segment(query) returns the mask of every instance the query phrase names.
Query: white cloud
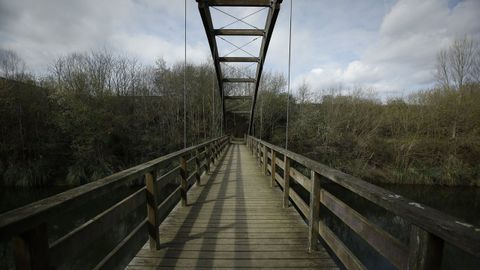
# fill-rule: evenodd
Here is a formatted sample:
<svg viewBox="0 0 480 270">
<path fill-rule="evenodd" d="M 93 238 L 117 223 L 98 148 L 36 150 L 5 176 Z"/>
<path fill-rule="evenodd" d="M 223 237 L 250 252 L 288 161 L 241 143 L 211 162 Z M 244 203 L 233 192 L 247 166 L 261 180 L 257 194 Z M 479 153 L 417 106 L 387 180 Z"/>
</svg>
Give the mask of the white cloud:
<svg viewBox="0 0 480 270">
<path fill-rule="evenodd" d="M 163 57 L 170 63 L 183 60 L 183 43 L 184 9 L 183 2 L 179 5 L 172 5 L 171 1 L 163 0 L 89 0 L 75 1 L 53 0 L 38 1 L 32 0 L 16 1 L 0 0 L 0 47 L 16 50 L 20 55 L 35 72 L 42 73 L 46 71 L 48 66 L 59 56 L 74 52 L 82 52 L 106 48 L 118 53 L 124 53 L 138 57 L 143 63 L 152 64 L 159 57 Z M 187 56 L 189 61 L 204 62 L 210 54 L 198 13 L 195 1 L 188 2 L 189 20 L 188 24 L 189 32 L 189 42 L 187 48 Z"/>
<path fill-rule="evenodd" d="M 294 88 L 306 79 L 315 89 L 341 85 L 348 87 L 375 87 L 380 92 L 419 88 L 431 85 L 435 54 L 441 48 L 445 47 L 457 36 L 467 34 L 479 36 L 480 30 L 480 0 L 463 0 L 450 9 L 447 0 L 384 0 L 380 5 L 378 0 L 339 0 L 333 2 L 329 0 L 312 0 L 308 1 L 294 1 L 292 48 L 292 74 Z M 0 0 L 0 47 L 15 49 L 36 72 L 43 72 L 56 57 L 75 51 L 86 51 L 105 48 L 137 56 L 142 62 L 151 64 L 160 56 L 170 63 L 183 60 L 183 1 L 153 0 L 85 0 L 81 1 L 65 0 Z M 265 70 L 286 73 L 288 64 L 288 45 L 290 1 L 284 0 L 280 12 L 267 56 Z M 187 1 L 188 23 L 188 61 L 203 62 L 211 57 L 203 26 L 199 15 L 196 1 Z M 261 24 L 265 14 L 261 12 L 247 19 L 250 23 Z M 232 22 L 232 18 L 217 13 L 218 24 Z M 240 9 L 236 15 L 240 17 L 248 15 L 252 10 Z"/>
<path fill-rule="evenodd" d="M 474 0 L 467 0 L 459 3 L 450 11 L 447 1 L 441 0 L 399 0 L 385 16 L 378 29 L 378 37 L 363 51 L 359 57 L 343 65 L 320 64 L 309 71 L 298 76 L 295 81 L 296 85 L 305 80 L 313 85 L 316 89 L 334 87 L 340 84 L 347 87 L 360 87 L 375 88 L 378 93 L 394 92 L 398 95 L 417 89 L 431 86 L 434 80 L 433 73 L 436 55 L 439 50 L 447 46 L 456 38 L 464 35 L 479 36 L 480 32 L 480 21 L 477 17 L 480 11 L 480 1 Z M 321 69 L 321 74 L 317 71 Z"/>
<path fill-rule="evenodd" d="M 133 34 L 121 33 L 111 37 L 112 42 L 115 46 L 116 51 L 123 51 L 130 55 L 137 57 L 141 61 L 145 63 L 150 63 L 159 57 L 164 59 L 168 63 L 172 63 L 183 60 L 184 56 L 184 46 L 173 43 L 154 35 L 146 34 Z M 208 56 L 206 53 L 209 49 L 202 43 L 189 43 L 187 46 L 187 55 L 188 61 L 198 63 L 206 61 Z"/>
</svg>

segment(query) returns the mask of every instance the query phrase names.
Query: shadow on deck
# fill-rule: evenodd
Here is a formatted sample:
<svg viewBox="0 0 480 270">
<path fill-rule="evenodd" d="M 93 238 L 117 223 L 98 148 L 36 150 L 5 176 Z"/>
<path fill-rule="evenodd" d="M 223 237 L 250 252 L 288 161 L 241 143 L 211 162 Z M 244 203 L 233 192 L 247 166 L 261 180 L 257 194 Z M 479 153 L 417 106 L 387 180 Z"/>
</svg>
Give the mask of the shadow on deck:
<svg viewBox="0 0 480 270">
<path fill-rule="evenodd" d="M 293 207 L 282 209 L 282 192 L 277 188 L 270 188 L 270 178 L 264 175 L 245 145 L 231 144 L 225 152 L 211 173 L 204 175 L 201 180 L 201 185 L 193 187 L 188 194 L 188 207 L 178 205 L 160 227 L 161 250 L 151 251 L 147 243 L 129 264 L 127 269 L 149 269 L 176 268 L 180 269 L 205 268 L 265 268 L 286 269 L 290 268 L 337 269 L 336 265 L 324 249 L 313 253 L 308 253 L 308 227 Z"/>
</svg>

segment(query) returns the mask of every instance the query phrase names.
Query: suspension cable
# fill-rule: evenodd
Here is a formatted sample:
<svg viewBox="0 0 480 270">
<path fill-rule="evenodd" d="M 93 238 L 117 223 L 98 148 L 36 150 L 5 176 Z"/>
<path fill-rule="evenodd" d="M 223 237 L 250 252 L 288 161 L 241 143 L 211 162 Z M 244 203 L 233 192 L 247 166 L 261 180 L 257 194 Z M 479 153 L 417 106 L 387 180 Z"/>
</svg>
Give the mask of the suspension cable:
<svg viewBox="0 0 480 270">
<path fill-rule="evenodd" d="M 289 114 L 290 100 L 290 96 L 291 88 L 290 90 L 291 84 L 291 44 L 292 28 L 293 0 L 291 0 L 290 3 L 290 8 L 289 29 L 289 41 L 288 54 L 289 52 L 288 61 L 288 68 L 287 89 L 287 102 L 286 123 L 286 129 L 285 133 L 286 133 L 285 145 L 285 149 L 288 149 L 289 128 Z"/>
<path fill-rule="evenodd" d="M 212 138 L 214 138 L 217 136 L 218 132 L 217 123 L 216 125 L 215 116 L 215 105 L 216 107 L 215 98 L 215 71 L 213 71 L 212 76 Z"/>
<path fill-rule="evenodd" d="M 185 0 L 184 3 L 184 67 L 183 98 L 183 116 L 184 120 L 183 133 L 183 143 L 185 149 L 187 146 L 187 128 L 186 101 L 186 76 L 187 48 L 187 0 Z"/>
</svg>

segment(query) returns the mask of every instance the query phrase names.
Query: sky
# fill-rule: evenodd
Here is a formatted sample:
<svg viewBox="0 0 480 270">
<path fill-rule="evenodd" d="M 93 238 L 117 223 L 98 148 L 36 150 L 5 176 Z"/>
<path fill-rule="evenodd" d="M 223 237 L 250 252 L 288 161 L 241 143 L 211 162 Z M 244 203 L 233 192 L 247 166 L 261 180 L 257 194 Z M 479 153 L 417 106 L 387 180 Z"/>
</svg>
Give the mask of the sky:
<svg viewBox="0 0 480 270">
<path fill-rule="evenodd" d="M 264 71 L 287 73 L 290 5 L 293 1 L 292 32 L 292 56 L 291 69 L 293 90 L 306 81 L 314 91 L 333 87 L 352 88 L 367 88 L 383 97 L 404 96 L 417 90 L 431 87 L 434 83 L 435 58 L 438 51 L 449 46 L 454 39 L 469 36 L 475 38 L 480 37 L 480 0 L 288 0 L 284 0 L 280 12 L 266 59 Z M 55 59 L 68 53 L 107 49 L 120 54 L 135 57 L 147 65 L 152 65 L 161 57 L 169 64 L 184 60 L 184 1 L 176 0 L 41 0 L 0 0 L 0 48 L 14 50 L 25 60 L 31 71 L 39 75 L 45 74 Z M 209 61 L 211 54 L 195 0 L 187 0 L 187 61 L 197 63 Z M 244 21 L 262 29 L 266 13 L 265 9 L 222 8 L 211 10 L 215 27 L 221 27 L 236 21 L 228 13 L 236 17 L 243 17 L 256 12 Z M 217 38 L 221 55 L 236 49 L 226 41 Z M 261 40 L 256 40 L 242 49 L 257 56 Z M 241 45 L 252 40 L 242 38 L 229 38 L 230 42 Z M 252 27 L 242 22 L 235 22 L 229 28 Z M 244 51 L 238 50 L 229 56 L 246 56 Z"/>
</svg>

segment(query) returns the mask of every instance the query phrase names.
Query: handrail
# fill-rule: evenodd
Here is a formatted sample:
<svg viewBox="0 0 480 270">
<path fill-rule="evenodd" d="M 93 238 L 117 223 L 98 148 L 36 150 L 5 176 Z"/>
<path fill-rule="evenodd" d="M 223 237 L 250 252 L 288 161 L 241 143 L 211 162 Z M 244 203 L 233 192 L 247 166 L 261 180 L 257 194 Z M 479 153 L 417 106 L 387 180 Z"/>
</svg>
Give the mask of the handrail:
<svg viewBox="0 0 480 270">
<path fill-rule="evenodd" d="M 131 257 L 132 249 L 136 253 L 145 241 L 145 236 L 150 235 L 150 248 L 158 249 L 160 245 L 158 231 L 159 225 L 179 201 L 186 206 L 188 189 L 193 184 L 192 179 L 199 183 L 201 174 L 210 170 L 210 164 L 215 162 L 228 143 L 228 136 L 222 136 L 197 145 L 186 148 L 152 160 L 95 181 L 10 211 L 0 215 L 0 240 L 14 239 L 15 261 L 18 269 L 49 269 L 52 265 L 57 267 L 65 264 L 79 253 L 79 247 L 86 247 L 89 243 L 78 243 L 80 239 L 85 239 L 91 236 L 99 237 L 106 229 L 106 225 L 110 226 L 135 209 L 143 205 L 147 210 L 146 220 L 142 222 L 113 250 L 97 265 L 97 269 L 109 269 L 114 265 L 118 264 L 116 256 L 123 252 L 124 257 Z M 117 203 L 95 217 L 78 226 L 52 243 L 48 244 L 48 223 L 60 210 L 63 212 L 75 209 L 89 200 L 114 191 L 118 187 L 126 184 L 144 175 L 145 185 L 133 193 L 126 195 Z M 180 175 L 180 186 L 165 199 L 161 202 L 157 201 L 159 185 L 173 175 Z M 161 165 L 177 159 L 179 165 L 157 177 L 157 171 Z M 187 159 L 194 155 L 189 161 L 196 161 L 194 170 L 188 170 Z M 136 248 L 125 248 L 130 245 Z"/>
<path fill-rule="evenodd" d="M 389 261 L 399 269 L 433 269 L 441 263 L 442 253 L 444 242 L 451 244 L 476 257 L 480 257 L 480 228 L 441 212 L 425 205 L 421 204 L 350 175 L 334 169 L 301 155 L 248 135 L 247 145 L 262 166 L 265 173 L 273 172 L 272 181 L 276 181 L 284 188 L 284 206 L 289 197 L 293 201 L 308 220 L 313 220 L 314 226 L 310 225 L 310 246 L 314 247 L 318 234 L 333 250 L 348 269 L 364 269 L 361 263 L 322 221 L 318 221 L 318 211 L 312 210 L 290 187 L 290 178 L 294 179 L 310 193 L 310 204 L 315 208 L 317 203 L 321 203 L 331 211 Z M 410 236 L 410 247 L 405 245 L 368 220 L 349 206 L 325 190 L 320 187 L 320 178 L 325 178 L 368 200 L 394 214 L 412 223 L 412 228 Z M 291 159 L 312 172 L 309 178 L 289 166 Z M 285 172 L 283 176 L 275 172 L 275 167 L 280 167 Z M 276 158 L 276 153 L 283 155 L 285 160 L 279 162 Z"/>
</svg>

